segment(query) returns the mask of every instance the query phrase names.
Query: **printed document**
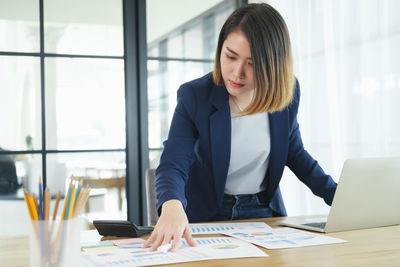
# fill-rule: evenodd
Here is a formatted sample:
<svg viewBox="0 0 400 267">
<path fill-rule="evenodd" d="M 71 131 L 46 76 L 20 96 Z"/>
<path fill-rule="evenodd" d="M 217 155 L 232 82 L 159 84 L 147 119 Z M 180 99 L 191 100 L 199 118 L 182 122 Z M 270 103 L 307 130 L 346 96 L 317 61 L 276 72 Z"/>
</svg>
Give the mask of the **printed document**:
<svg viewBox="0 0 400 267">
<path fill-rule="evenodd" d="M 213 237 L 209 238 L 193 238 L 198 245 L 197 247 L 189 247 L 183 239 L 181 248 L 175 252 L 151 252 L 147 249 L 138 248 L 120 249 L 109 251 L 99 251 L 82 252 L 81 257 L 82 266 L 115 266 L 119 267 L 136 266 L 145 266 L 176 263 L 197 261 L 217 259 L 239 258 L 256 257 L 268 257 L 266 253 L 250 243 L 229 237 Z"/>
<path fill-rule="evenodd" d="M 260 231 L 256 229 L 243 229 L 239 231 L 232 230 L 223 232 L 223 234 L 243 240 L 260 246 L 269 249 L 275 249 L 288 248 L 309 246 L 330 244 L 343 243 L 348 241 L 324 235 L 312 233 L 305 231 L 284 227 L 286 228 L 277 228 L 271 229 L 264 231 L 265 230 Z"/>
</svg>

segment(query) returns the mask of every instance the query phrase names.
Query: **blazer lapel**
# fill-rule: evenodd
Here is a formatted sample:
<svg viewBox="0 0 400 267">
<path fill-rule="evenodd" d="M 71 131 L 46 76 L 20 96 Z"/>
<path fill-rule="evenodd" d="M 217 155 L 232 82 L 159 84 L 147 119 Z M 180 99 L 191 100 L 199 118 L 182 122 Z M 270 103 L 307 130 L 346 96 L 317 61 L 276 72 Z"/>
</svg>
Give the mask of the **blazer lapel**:
<svg viewBox="0 0 400 267">
<path fill-rule="evenodd" d="M 279 112 L 270 113 L 269 117 L 270 127 L 271 143 L 271 147 L 269 163 L 268 172 L 268 178 L 269 178 L 267 187 L 268 189 L 268 193 L 272 193 L 276 188 L 279 183 L 286 162 L 288 147 L 289 136 L 288 115 L 287 109 Z"/>
<path fill-rule="evenodd" d="M 231 120 L 229 102 L 229 96 L 224 86 L 214 86 L 214 87 L 210 96 L 210 100 L 217 110 L 209 116 L 210 130 L 211 155 L 216 195 L 217 200 L 219 205 L 221 203 L 226 181 L 230 159 L 231 135 Z"/>
</svg>

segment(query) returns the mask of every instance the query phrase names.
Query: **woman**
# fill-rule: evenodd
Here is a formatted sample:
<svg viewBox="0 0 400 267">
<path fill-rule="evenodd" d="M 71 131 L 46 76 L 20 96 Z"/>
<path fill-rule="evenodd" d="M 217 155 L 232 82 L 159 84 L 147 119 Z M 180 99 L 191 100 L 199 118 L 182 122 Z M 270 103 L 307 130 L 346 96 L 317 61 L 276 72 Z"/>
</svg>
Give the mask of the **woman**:
<svg viewBox="0 0 400 267">
<path fill-rule="evenodd" d="M 303 183 L 307 185 L 315 195 L 322 197 L 329 206 L 332 202 L 337 184 L 327 175 L 303 147 L 296 116 L 300 97 L 299 85 L 293 74 L 292 57 L 288 31 L 284 21 L 278 12 L 267 4 L 250 4 L 235 10 L 222 27 L 219 37 L 216 54 L 214 72 L 196 80 L 183 84 L 178 91 L 178 100 L 168 136 L 156 175 L 157 208 L 161 214 L 153 233 L 144 246 L 152 245 L 152 251 L 174 239 L 172 251 L 180 247 L 182 235 L 190 245 L 194 246 L 189 227 L 189 222 L 256 218 L 278 216 L 285 216 L 286 212 L 278 185 L 285 166 L 289 167 Z"/>
</svg>

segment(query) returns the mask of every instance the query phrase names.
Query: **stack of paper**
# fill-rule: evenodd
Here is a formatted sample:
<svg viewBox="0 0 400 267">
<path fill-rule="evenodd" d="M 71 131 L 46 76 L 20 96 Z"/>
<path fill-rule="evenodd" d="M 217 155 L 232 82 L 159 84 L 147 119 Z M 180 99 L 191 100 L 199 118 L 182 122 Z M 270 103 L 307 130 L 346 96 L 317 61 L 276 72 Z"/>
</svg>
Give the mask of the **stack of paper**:
<svg viewBox="0 0 400 267">
<path fill-rule="evenodd" d="M 193 238 L 198 245 L 197 247 L 188 247 L 185 241 L 182 246 L 177 252 L 150 252 L 149 249 L 136 248 L 126 249 L 121 249 L 109 251 L 100 251 L 82 252 L 82 261 L 85 266 L 116 266 L 120 267 L 127 266 L 146 266 L 162 264 L 166 264 L 186 262 L 219 259 L 237 258 L 256 257 L 267 257 L 268 255 L 250 243 L 229 237 L 215 237 L 211 238 Z"/>
<path fill-rule="evenodd" d="M 89 249 L 82 253 L 82 259 L 84 266 L 144 266 L 197 261 L 217 259 L 239 258 L 252 257 L 267 257 L 268 255 L 253 244 L 269 249 L 275 249 L 318 245 L 342 243 L 347 241 L 324 235 L 307 232 L 290 228 L 273 228 L 262 222 L 252 222 L 248 223 L 221 223 L 199 224 L 191 224 L 190 227 L 193 235 L 225 234 L 231 237 L 193 238 L 198 247 L 189 247 L 184 239 L 182 242 L 182 246 L 177 252 L 163 252 L 157 251 L 151 252 L 148 248 L 144 249 L 140 247 L 145 241 L 139 238 L 134 238 L 118 240 L 113 240 L 116 249 L 110 250 L 100 248 L 95 250 Z"/>
</svg>

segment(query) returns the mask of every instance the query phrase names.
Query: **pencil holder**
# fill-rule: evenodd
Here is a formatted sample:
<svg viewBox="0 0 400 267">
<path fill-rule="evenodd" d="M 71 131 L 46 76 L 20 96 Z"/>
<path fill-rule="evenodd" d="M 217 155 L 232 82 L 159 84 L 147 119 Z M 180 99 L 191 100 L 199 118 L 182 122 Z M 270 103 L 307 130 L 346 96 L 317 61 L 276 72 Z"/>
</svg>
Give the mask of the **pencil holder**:
<svg viewBox="0 0 400 267">
<path fill-rule="evenodd" d="M 39 220 L 31 221 L 30 234 L 30 267 L 50 267 L 54 266 L 61 267 L 80 266 L 80 218 L 78 217 L 68 220 Z"/>
</svg>

